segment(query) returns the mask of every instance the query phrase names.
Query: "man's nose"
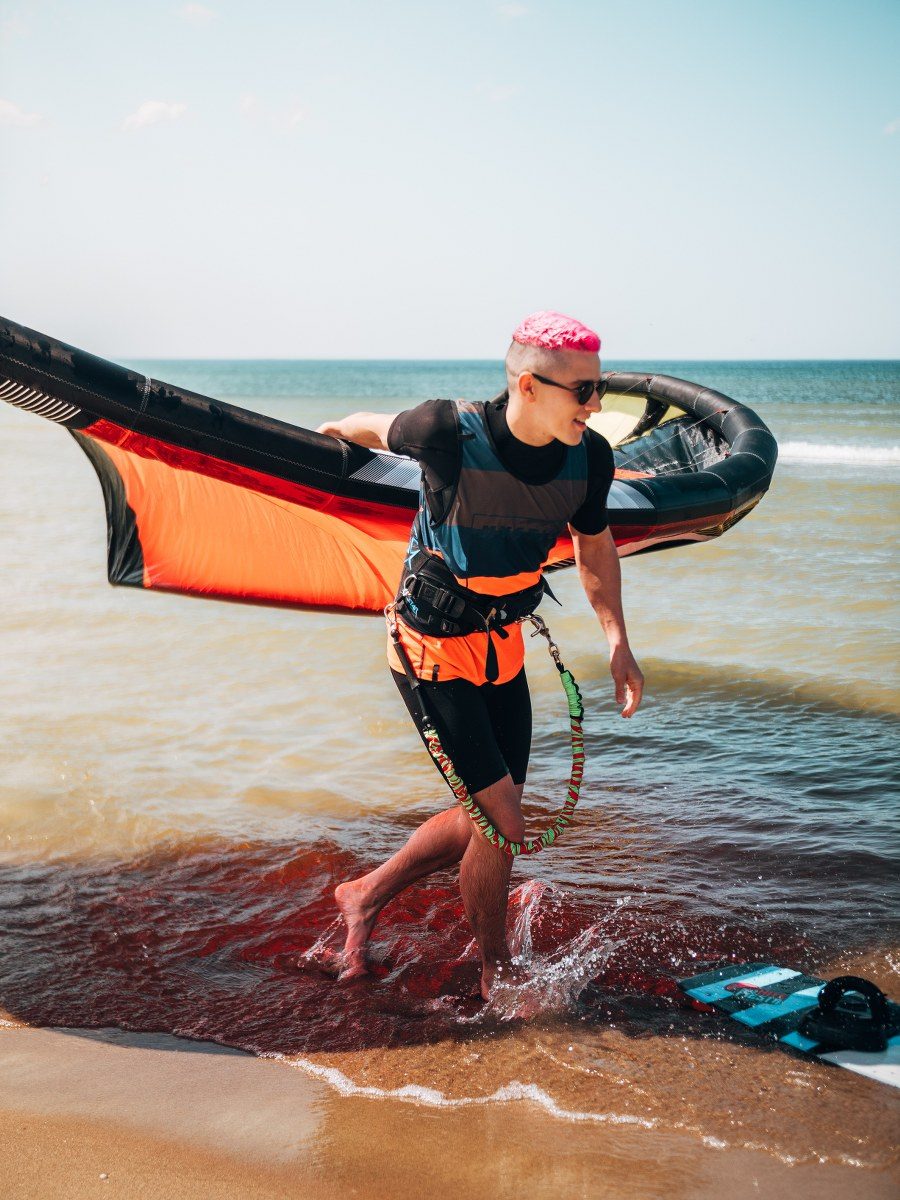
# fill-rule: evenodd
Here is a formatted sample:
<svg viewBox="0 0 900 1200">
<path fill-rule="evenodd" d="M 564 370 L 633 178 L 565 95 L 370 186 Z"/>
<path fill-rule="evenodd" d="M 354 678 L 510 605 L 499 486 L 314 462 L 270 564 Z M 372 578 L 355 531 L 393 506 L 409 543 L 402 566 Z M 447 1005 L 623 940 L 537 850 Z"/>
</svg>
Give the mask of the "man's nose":
<svg viewBox="0 0 900 1200">
<path fill-rule="evenodd" d="M 595 389 L 592 393 L 589 401 L 584 406 L 586 410 L 592 413 L 599 413 L 602 409 L 602 403 Z"/>
</svg>

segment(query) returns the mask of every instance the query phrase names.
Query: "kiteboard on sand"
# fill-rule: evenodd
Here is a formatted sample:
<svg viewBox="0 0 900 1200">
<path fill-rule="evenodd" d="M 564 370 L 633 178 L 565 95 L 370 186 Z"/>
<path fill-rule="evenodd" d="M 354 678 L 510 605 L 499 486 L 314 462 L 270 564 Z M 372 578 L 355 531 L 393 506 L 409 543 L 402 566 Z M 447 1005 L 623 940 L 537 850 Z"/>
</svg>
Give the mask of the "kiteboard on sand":
<svg viewBox="0 0 900 1200">
<path fill-rule="evenodd" d="M 900 1088 L 900 1006 L 886 999 L 874 983 L 854 976 L 842 976 L 829 982 L 769 963 L 729 965 L 691 978 L 679 980 L 679 985 L 689 997 L 724 1013 L 739 1023 L 798 1051 L 890 1085 Z"/>
</svg>

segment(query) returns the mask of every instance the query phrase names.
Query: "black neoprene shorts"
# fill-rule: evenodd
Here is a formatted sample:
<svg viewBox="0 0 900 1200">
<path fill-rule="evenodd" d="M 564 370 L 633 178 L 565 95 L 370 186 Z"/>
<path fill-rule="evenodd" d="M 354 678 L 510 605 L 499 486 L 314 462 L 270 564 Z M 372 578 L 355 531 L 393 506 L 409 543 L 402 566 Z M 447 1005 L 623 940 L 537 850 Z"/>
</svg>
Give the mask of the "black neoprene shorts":
<svg viewBox="0 0 900 1200">
<path fill-rule="evenodd" d="M 525 783 L 531 744 L 532 716 L 530 695 L 524 668 L 508 683 L 477 685 L 469 681 L 460 679 L 436 683 L 422 680 L 420 687 L 426 707 L 442 745 L 472 795 L 497 782 L 508 773 L 516 784 Z M 406 675 L 391 669 L 391 673 L 421 736 L 423 723 L 422 714 Z"/>
</svg>

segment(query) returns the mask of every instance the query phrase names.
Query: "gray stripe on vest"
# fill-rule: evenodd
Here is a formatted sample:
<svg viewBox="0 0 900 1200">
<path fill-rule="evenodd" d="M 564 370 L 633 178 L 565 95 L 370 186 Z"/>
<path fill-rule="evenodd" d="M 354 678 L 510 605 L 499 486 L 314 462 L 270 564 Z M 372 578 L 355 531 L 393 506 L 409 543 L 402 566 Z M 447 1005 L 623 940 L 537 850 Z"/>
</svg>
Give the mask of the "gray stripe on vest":
<svg viewBox="0 0 900 1200">
<path fill-rule="evenodd" d="M 474 528 L 485 527 L 484 518 L 493 514 L 501 525 L 511 528 L 532 528 L 553 526 L 560 531 L 585 500 L 587 489 L 587 479 L 557 479 L 543 485 L 526 484 L 507 471 L 497 473 L 462 467 L 456 497 L 444 524 Z"/>
</svg>

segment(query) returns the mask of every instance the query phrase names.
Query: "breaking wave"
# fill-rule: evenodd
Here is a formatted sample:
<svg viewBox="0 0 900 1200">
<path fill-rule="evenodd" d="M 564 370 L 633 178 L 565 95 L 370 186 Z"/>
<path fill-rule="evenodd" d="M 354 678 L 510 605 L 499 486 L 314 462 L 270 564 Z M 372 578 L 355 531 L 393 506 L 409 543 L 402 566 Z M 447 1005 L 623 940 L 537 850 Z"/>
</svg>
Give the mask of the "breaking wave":
<svg viewBox="0 0 900 1200">
<path fill-rule="evenodd" d="M 900 466 L 900 446 L 872 446 L 843 443 L 816 443 L 800 441 L 782 443 L 779 448 L 779 462 L 805 462 L 854 465 L 885 466 Z"/>
</svg>

